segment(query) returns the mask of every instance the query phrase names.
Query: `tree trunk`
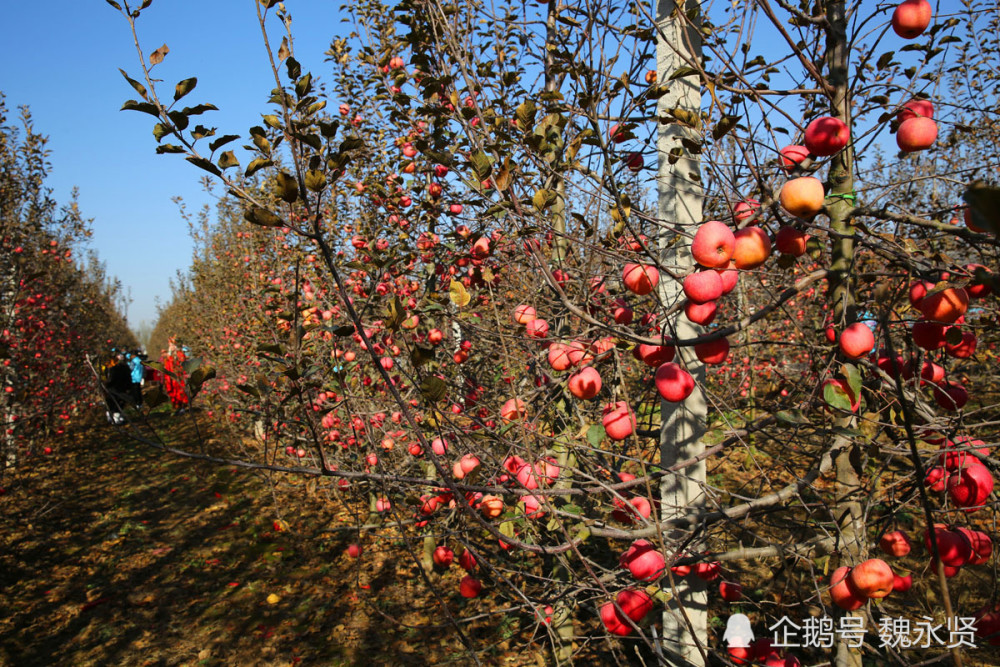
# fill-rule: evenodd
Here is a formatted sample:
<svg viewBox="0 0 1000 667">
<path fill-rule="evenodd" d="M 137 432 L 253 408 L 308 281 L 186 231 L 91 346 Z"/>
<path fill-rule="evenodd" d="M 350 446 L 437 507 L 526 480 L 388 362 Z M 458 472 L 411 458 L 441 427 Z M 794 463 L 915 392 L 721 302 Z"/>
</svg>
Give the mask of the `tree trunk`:
<svg viewBox="0 0 1000 667">
<path fill-rule="evenodd" d="M 854 207 L 853 144 L 849 144 L 831 159 L 828 176 L 830 187 L 826 204 L 833 238 L 829 295 L 834 327 L 838 332 L 857 319 L 853 288 L 850 282 L 850 271 L 854 261 L 855 227 L 850 216 Z M 840 547 L 847 564 L 854 566 L 865 557 L 866 539 L 862 506 L 860 500 L 862 491 L 860 471 L 863 465 L 864 454 L 858 441 L 843 448 L 835 460 L 836 490 L 834 510 L 841 541 Z M 848 82 L 849 60 L 850 54 L 847 42 L 845 4 L 843 0 L 828 4 L 827 61 L 829 82 L 833 87 L 831 114 L 852 127 Z M 835 667 L 861 667 L 861 649 L 849 647 L 845 641 L 839 641 L 836 650 Z M 856 417 L 837 419 L 837 425 L 848 429 L 856 427 Z M 864 615 L 861 611 L 843 615 Z"/>
<path fill-rule="evenodd" d="M 701 222 L 703 195 L 698 158 L 681 147 L 683 138 L 700 144 L 700 130 L 678 123 L 658 124 L 658 220 L 661 225 L 658 244 L 664 264 L 682 271 L 693 266 L 688 242 L 675 239 L 679 230 L 691 234 Z M 663 650 L 670 665 L 705 665 L 703 655 L 697 646 L 707 641 L 707 591 L 705 582 L 697 577 L 676 580 L 676 588 L 663 616 Z M 678 360 L 695 378 L 699 386 L 682 404 L 661 402 L 661 466 L 668 467 L 679 461 L 698 455 L 704 449 L 701 439 L 706 429 L 707 405 L 700 388 L 705 376 L 704 367 L 696 358 L 691 348 L 678 348 Z M 659 0 L 657 7 L 657 78 L 662 86 L 678 68 L 701 60 L 701 37 L 686 16 L 697 16 L 700 6 L 698 0 L 686 0 L 681 16 L 675 0 Z M 663 478 L 660 488 L 662 519 L 668 519 L 704 505 L 705 464 L 700 463 Z M 670 91 L 658 100 L 658 117 L 668 117 L 666 109 L 681 109 L 699 116 L 701 103 L 700 78 L 688 76 L 669 81 Z M 681 285 L 673 279 L 660 281 L 659 296 L 667 307 L 683 298 Z M 702 331 L 682 315 L 676 319 L 675 332 L 678 338 L 692 338 Z M 684 537 L 673 533 L 668 539 Z"/>
</svg>

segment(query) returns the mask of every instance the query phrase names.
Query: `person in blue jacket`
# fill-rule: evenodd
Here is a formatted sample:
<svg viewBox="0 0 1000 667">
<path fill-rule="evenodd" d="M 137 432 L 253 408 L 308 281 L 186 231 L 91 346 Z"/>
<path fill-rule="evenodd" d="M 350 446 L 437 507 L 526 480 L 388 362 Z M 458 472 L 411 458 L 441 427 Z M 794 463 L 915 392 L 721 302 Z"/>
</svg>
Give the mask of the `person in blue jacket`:
<svg viewBox="0 0 1000 667">
<path fill-rule="evenodd" d="M 135 350 L 129 354 L 128 362 L 131 374 L 131 396 L 133 404 L 137 408 L 141 408 L 143 403 L 142 392 L 144 369 L 140 355 Z"/>
</svg>

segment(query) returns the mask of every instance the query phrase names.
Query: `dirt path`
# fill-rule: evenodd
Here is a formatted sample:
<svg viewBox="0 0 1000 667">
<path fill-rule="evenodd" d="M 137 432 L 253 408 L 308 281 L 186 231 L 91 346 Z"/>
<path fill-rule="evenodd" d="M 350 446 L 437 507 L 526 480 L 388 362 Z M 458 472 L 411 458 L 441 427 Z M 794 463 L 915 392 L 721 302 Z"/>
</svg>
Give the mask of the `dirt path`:
<svg viewBox="0 0 1000 667">
<path fill-rule="evenodd" d="M 161 455 L 121 436 L 108 426 L 73 433 L 48 456 L 35 457 L 7 481 L 0 508 L 0 665 L 229 665 L 464 664 L 470 661 L 447 628 L 441 627 L 432 599 L 421 589 L 415 566 L 388 558 L 372 543 L 359 564 L 344 553 L 353 538 L 351 531 L 323 532 L 338 520 L 310 507 L 286 508 L 289 530 L 280 529 L 270 495 L 257 479 L 245 473 Z M 535 662 L 530 652 L 513 657 L 506 650 L 525 640 L 494 618 L 478 630 L 484 662 L 498 664 Z M 486 600 L 465 601 L 456 594 L 449 596 L 448 606 L 477 605 L 489 612 Z M 456 591 L 459 572 L 448 572 L 442 589 Z"/>
</svg>

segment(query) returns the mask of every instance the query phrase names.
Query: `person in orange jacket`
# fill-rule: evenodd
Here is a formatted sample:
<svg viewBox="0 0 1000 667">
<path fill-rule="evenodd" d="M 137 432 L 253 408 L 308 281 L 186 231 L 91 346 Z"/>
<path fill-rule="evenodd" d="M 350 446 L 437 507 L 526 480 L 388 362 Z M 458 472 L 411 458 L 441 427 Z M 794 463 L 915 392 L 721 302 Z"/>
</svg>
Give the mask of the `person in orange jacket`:
<svg viewBox="0 0 1000 667">
<path fill-rule="evenodd" d="M 186 359 L 183 349 L 178 348 L 175 339 L 170 339 L 168 351 L 162 358 L 162 363 L 168 374 L 164 374 L 163 383 L 164 390 L 170 399 L 176 413 L 184 412 L 188 405 L 188 398 L 184 388 L 185 381 L 183 364 Z"/>
</svg>

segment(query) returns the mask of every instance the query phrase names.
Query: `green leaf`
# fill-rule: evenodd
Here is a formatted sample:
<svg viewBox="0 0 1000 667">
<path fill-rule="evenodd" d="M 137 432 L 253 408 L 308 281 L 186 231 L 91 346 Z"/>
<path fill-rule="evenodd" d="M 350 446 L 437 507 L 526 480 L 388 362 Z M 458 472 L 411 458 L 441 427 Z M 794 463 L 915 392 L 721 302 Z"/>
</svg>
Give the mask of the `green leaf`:
<svg viewBox="0 0 1000 667">
<path fill-rule="evenodd" d="M 271 114 L 261 116 L 264 123 L 274 129 L 281 130 L 282 128 L 280 121 L 278 116 Z"/>
<path fill-rule="evenodd" d="M 830 407 L 848 412 L 852 412 L 852 406 L 846 391 L 838 385 L 832 384 L 825 384 L 823 392 L 824 396 L 824 400 Z"/>
<path fill-rule="evenodd" d="M 192 132 L 192 137 L 197 140 L 215 135 L 216 128 L 208 128 L 200 124 L 198 124 Z"/>
<path fill-rule="evenodd" d="M 891 64 L 894 53 L 892 50 L 881 55 L 878 59 L 876 65 L 877 69 L 881 70 L 886 68 Z"/>
<path fill-rule="evenodd" d="M 775 413 L 775 416 L 778 421 L 786 424 L 795 425 L 801 425 L 808 424 L 809 421 L 801 410 L 797 409 L 779 411 Z"/>
<path fill-rule="evenodd" d="M 283 221 L 275 214 L 267 210 L 257 206 L 253 206 L 244 213 L 244 218 L 248 221 L 254 224 L 266 227 L 278 227 L 283 225 Z"/>
<path fill-rule="evenodd" d="M 177 145 L 173 144 L 164 144 L 156 147 L 156 154 L 176 154 L 185 153 L 186 149 L 182 146 Z"/>
<path fill-rule="evenodd" d="M 289 57 L 286 61 L 287 73 L 290 80 L 295 81 L 301 74 L 301 67 L 298 61 L 293 57 Z"/>
<path fill-rule="evenodd" d="M 144 393 L 143 400 L 144 404 L 151 409 L 168 402 L 168 398 L 164 391 L 158 384 L 154 384 L 152 388 Z"/>
<path fill-rule="evenodd" d="M 143 112 L 153 116 L 159 118 L 159 111 L 155 104 L 144 102 L 139 102 L 135 100 L 127 100 L 122 106 L 120 110 L 133 110 Z"/>
<path fill-rule="evenodd" d="M 157 141 L 159 142 L 164 136 L 168 135 L 171 131 L 167 124 L 159 123 L 154 126 L 153 130 L 153 134 Z"/>
<path fill-rule="evenodd" d="M 364 147 L 365 143 L 363 138 L 358 136 L 353 137 L 349 137 L 342 142 L 339 148 L 339 153 L 346 153 L 346 152 Z"/>
<path fill-rule="evenodd" d="M 326 184 L 325 174 L 321 171 L 317 170 L 308 170 L 305 175 L 304 180 L 307 188 L 315 192 L 320 192 L 325 188 Z"/>
<path fill-rule="evenodd" d="M 532 100 L 527 100 L 519 105 L 515 111 L 515 115 L 518 122 L 519 128 L 523 131 L 529 131 L 533 126 L 536 113 L 536 107 Z"/>
<path fill-rule="evenodd" d="M 209 145 L 210 150 L 214 152 L 215 151 L 222 146 L 240 138 L 239 135 L 224 135 L 212 141 Z"/>
<path fill-rule="evenodd" d="M 422 379 L 419 384 L 418 388 L 422 396 L 429 401 L 435 402 L 441 399 L 445 394 L 447 387 L 445 383 L 442 379 L 435 376 L 429 376 Z"/>
<path fill-rule="evenodd" d="M 546 208 L 555 202 L 557 198 L 557 196 L 555 192 L 545 189 L 541 189 L 536 191 L 532 198 L 532 203 L 535 208 L 540 211 Z"/>
<path fill-rule="evenodd" d="M 232 150 L 222 153 L 217 162 L 219 167 L 224 170 L 230 168 L 239 166 L 239 163 Z"/>
<path fill-rule="evenodd" d="M 187 128 L 189 122 L 187 116 L 178 111 L 168 111 L 168 116 L 174 124 L 175 128 L 179 131 L 182 131 Z"/>
<path fill-rule="evenodd" d="M 587 440 L 590 445 L 595 448 L 599 447 L 607 435 L 605 429 L 602 424 L 592 424 L 588 429 L 586 435 Z"/>
<path fill-rule="evenodd" d="M 282 171 L 277 174 L 276 179 L 276 192 L 281 199 L 288 203 L 293 203 L 298 199 L 299 193 L 298 184 L 295 178 L 286 172 Z"/>
<path fill-rule="evenodd" d="M 185 373 L 188 374 L 192 373 L 200 367 L 202 363 L 202 358 L 191 358 L 182 362 L 182 367 Z"/>
<path fill-rule="evenodd" d="M 199 115 L 207 111 L 219 110 L 214 104 L 199 104 L 192 107 L 186 107 L 181 111 L 186 115 Z"/>
<path fill-rule="evenodd" d="M 397 330 L 404 319 L 405 314 L 405 310 L 398 295 L 394 295 L 387 308 L 387 315 L 383 324 L 391 330 Z"/>
<path fill-rule="evenodd" d="M 314 149 L 319 152 L 322 148 L 322 141 L 318 135 L 307 133 L 292 132 L 292 136 Z"/>
<path fill-rule="evenodd" d="M 489 177 L 492 172 L 492 163 L 490 159 L 482 150 L 478 150 L 470 156 L 470 162 L 478 180 L 484 181 Z"/>
<path fill-rule="evenodd" d="M 192 388 L 199 389 L 203 383 L 216 377 L 216 371 L 214 367 L 206 366 L 197 369 L 191 373 L 188 383 Z"/>
<path fill-rule="evenodd" d="M 325 108 L 327 104 L 327 100 L 322 100 L 317 102 L 310 105 L 306 110 L 306 115 L 310 116 Z"/>
<path fill-rule="evenodd" d="M 122 7 L 119 4 L 119 3 L 114 0 L 106 0 L 107 3 L 119 11 L 122 11 Z"/>
<path fill-rule="evenodd" d="M 718 141 L 736 127 L 741 117 L 737 115 L 724 115 L 713 129 L 712 134 L 714 140 Z"/>
<path fill-rule="evenodd" d="M 420 367 L 434 360 L 436 351 L 434 347 L 428 346 L 414 345 L 411 354 L 411 361 L 415 367 Z"/>
<path fill-rule="evenodd" d="M 327 139 L 332 139 L 336 134 L 339 127 L 339 121 L 328 122 L 322 121 L 318 122 L 322 136 Z"/>
<path fill-rule="evenodd" d="M 248 394 L 258 398 L 261 396 L 260 391 L 255 387 L 251 385 L 247 384 L 238 384 L 236 388 L 241 391 Z"/>
<path fill-rule="evenodd" d="M 996 234 L 1000 233 L 1000 187 L 987 185 L 981 181 L 971 183 L 963 194 L 963 198 L 968 205 L 973 225 L 979 228 Z"/>
<path fill-rule="evenodd" d="M 250 177 L 259 170 L 273 165 L 273 161 L 266 158 L 257 158 L 250 163 L 245 171 L 245 177 Z"/>
<path fill-rule="evenodd" d="M 191 77 L 191 78 L 185 79 L 176 84 L 175 88 L 174 99 L 176 101 L 188 94 L 197 86 L 197 77 Z"/>
<path fill-rule="evenodd" d="M 697 75 L 701 73 L 696 69 L 692 67 L 688 66 L 682 66 L 675 70 L 668 78 L 668 80 L 673 80 L 693 75 Z"/>
<path fill-rule="evenodd" d="M 499 528 L 499 532 L 506 537 L 513 539 L 515 536 L 514 525 L 513 521 L 508 520 L 500 523 Z"/>
<path fill-rule="evenodd" d="M 355 327 L 352 325 L 343 325 L 332 329 L 331 328 L 330 332 L 333 336 L 342 337 L 352 335 L 355 331 Z"/>
<path fill-rule="evenodd" d="M 185 159 L 196 166 L 217 176 L 221 176 L 222 174 L 221 170 L 210 161 L 204 158 L 197 156 L 187 156 Z"/>
<path fill-rule="evenodd" d="M 847 380 L 851 393 L 855 396 L 860 396 L 861 388 L 862 381 L 859 369 L 854 364 L 843 364 L 841 369 L 844 376 Z"/>
<path fill-rule="evenodd" d="M 127 75 L 125 71 L 119 68 L 119 70 L 122 75 L 126 80 L 136 91 L 142 98 L 148 100 L 148 96 L 146 88 L 141 84 L 137 81 L 131 78 Z"/>
<path fill-rule="evenodd" d="M 311 73 L 308 73 L 298 80 L 295 86 L 297 97 L 300 99 L 308 94 L 311 88 L 311 81 L 312 77 Z"/>
</svg>

